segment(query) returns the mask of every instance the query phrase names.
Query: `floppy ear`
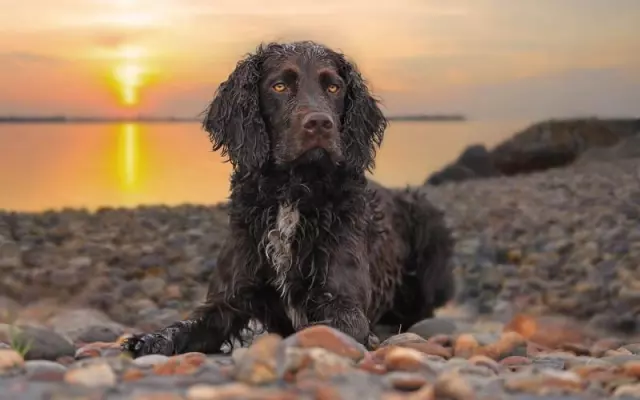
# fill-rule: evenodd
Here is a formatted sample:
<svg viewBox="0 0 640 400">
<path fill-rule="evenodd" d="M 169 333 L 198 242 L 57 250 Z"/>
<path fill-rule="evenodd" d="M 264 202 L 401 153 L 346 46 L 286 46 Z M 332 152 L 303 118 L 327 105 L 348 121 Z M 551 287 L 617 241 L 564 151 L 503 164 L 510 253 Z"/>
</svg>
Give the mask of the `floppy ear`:
<svg viewBox="0 0 640 400">
<path fill-rule="evenodd" d="M 218 87 L 214 98 L 206 111 L 206 115 L 203 122 L 203 128 L 208 132 L 215 151 L 222 149 L 221 155 L 227 156 L 234 168 L 251 169 L 259 168 L 267 161 L 269 150 L 269 141 L 265 125 L 260 112 L 259 101 L 260 61 L 258 56 L 250 55 L 246 59 L 241 60 L 225 82 Z"/>
<path fill-rule="evenodd" d="M 353 166 L 371 171 L 375 164 L 374 160 L 377 148 L 381 145 L 384 132 L 387 126 L 387 121 L 378 105 L 378 100 L 371 95 L 367 86 L 356 66 L 340 55 L 341 74 L 347 83 L 345 98 L 345 113 L 343 119 L 343 143 L 345 147 L 346 161 Z"/>
</svg>

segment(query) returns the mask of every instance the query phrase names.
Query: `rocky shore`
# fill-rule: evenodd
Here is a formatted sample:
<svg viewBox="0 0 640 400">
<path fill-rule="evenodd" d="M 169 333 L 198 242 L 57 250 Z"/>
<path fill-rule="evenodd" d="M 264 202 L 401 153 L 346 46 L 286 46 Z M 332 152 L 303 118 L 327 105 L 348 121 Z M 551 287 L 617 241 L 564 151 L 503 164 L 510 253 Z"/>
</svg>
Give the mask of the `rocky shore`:
<svg viewBox="0 0 640 400">
<path fill-rule="evenodd" d="M 423 187 L 435 204 L 444 209 L 457 240 L 454 259 L 458 291 L 455 301 L 432 318 L 411 327 L 410 334 L 390 335 L 377 351 L 368 352 L 348 337 L 326 327 L 316 327 L 286 338 L 263 334 L 247 349 L 236 349 L 231 356 L 193 353 L 174 357 L 150 356 L 134 360 L 120 352 L 118 343 L 131 332 L 152 330 L 186 316 L 205 295 L 206 283 L 227 230 L 226 206 L 139 207 L 134 209 L 68 210 L 40 213 L 0 212 L 0 399 L 353 399 L 567 399 L 640 398 L 640 157 L 612 160 L 595 157 L 566 167 L 518 176 L 500 176 Z"/>
</svg>

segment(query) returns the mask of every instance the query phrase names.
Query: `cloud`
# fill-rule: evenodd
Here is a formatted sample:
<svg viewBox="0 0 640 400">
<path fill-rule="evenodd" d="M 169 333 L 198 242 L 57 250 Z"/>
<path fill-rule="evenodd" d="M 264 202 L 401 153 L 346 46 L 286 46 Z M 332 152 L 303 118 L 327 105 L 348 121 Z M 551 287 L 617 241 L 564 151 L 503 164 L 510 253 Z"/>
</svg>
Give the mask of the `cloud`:
<svg viewBox="0 0 640 400">
<path fill-rule="evenodd" d="M 13 52 L 0 53 L 0 63 L 26 63 L 49 64 L 59 64 L 65 61 L 63 59 L 44 54 L 28 52 L 21 52 L 17 51 Z"/>
</svg>

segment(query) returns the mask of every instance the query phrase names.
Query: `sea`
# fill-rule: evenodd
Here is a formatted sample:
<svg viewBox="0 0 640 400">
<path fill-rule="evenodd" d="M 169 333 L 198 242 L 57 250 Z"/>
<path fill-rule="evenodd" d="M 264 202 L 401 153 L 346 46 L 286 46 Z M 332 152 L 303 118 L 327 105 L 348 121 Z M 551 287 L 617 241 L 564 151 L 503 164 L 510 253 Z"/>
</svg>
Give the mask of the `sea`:
<svg viewBox="0 0 640 400">
<path fill-rule="evenodd" d="M 82 208 L 93 210 L 103 207 L 131 207 L 146 205 L 215 204 L 227 200 L 229 193 L 229 176 L 231 168 L 218 152 L 213 152 L 208 136 L 197 122 L 165 123 L 30 123 L 0 124 L 0 210 L 34 212 L 67 208 Z M 430 174 L 455 159 L 466 146 L 476 143 L 484 144 L 490 148 L 527 126 L 533 121 L 517 120 L 469 120 L 465 121 L 391 121 L 376 157 L 376 167 L 370 178 L 388 186 L 421 185 Z"/>
</svg>

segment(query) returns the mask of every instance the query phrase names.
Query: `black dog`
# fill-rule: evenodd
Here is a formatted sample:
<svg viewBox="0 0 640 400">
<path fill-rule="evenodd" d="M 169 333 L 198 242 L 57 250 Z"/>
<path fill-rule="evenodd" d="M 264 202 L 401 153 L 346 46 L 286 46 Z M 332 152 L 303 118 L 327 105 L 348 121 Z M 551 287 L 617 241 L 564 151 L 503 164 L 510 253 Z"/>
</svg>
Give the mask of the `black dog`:
<svg viewBox="0 0 640 400">
<path fill-rule="evenodd" d="M 324 324 L 337 328 L 370 347 L 377 341 L 371 327 L 376 323 L 399 326 L 402 332 L 419 320 L 433 315 L 433 310 L 451 298 L 454 288 L 450 263 L 453 241 L 439 211 L 417 190 L 389 190 L 367 180 L 364 173 L 373 167 L 376 149 L 381 143 L 387 122 L 355 66 L 341 54 L 313 42 L 261 45 L 255 53 L 242 60 L 216 93 L 203 124 L 217 150 L 228 156 L 233 167 L 230 201 L 230 234 L 219 256 L 218 266 L 212 275 L 206 300 L 190 320 L 177 322 L 159 332 L 131 337 L 123 346 L 135 356 L 156 353 L 167 355 L 195 351 L 208 353 L 219 352 L 222 345 L 240 339 L 240 333 L 253 318 L 259 320 L 268 331 L 285 336 L 310 325 Z"/>
</svg>

